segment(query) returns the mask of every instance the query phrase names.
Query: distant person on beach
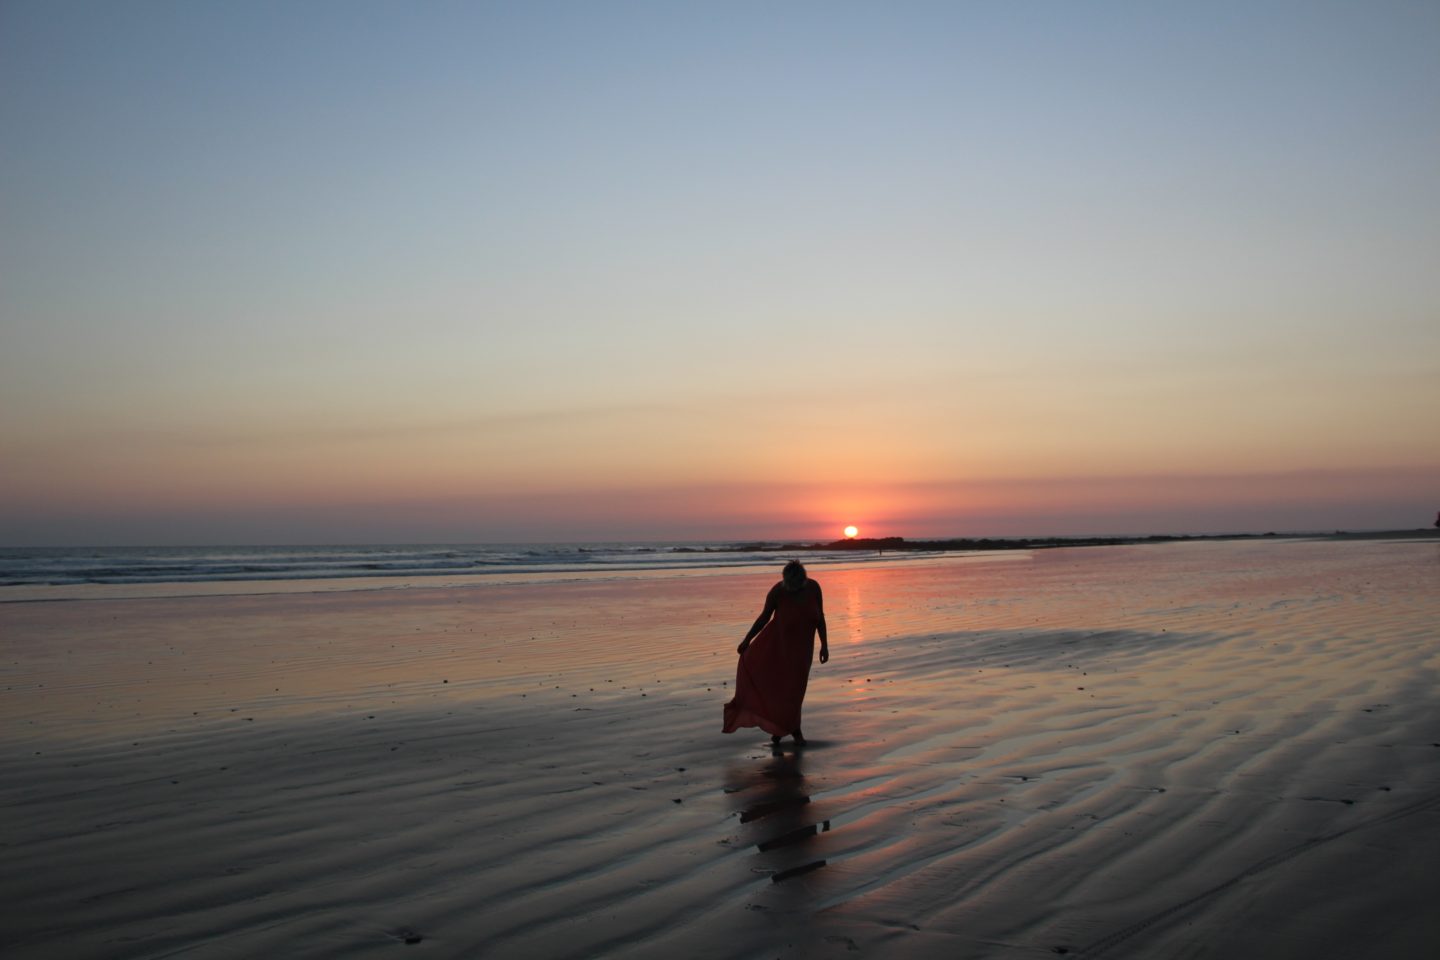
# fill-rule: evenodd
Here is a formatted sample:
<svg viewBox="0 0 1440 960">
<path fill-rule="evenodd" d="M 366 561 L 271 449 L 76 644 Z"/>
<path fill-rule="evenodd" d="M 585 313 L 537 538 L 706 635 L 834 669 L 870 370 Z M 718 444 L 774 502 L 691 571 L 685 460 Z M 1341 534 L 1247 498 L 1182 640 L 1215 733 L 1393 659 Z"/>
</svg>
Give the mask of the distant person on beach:
<svg viewBox="0 0 1440 960">
<path fill-rule="evenodd" d="M 757 726 L 771 734 L 772 743 L 778 744 L 784 735 L 792 735 L 797 746 L 806 744 L 801 728 L 801 709 L 811 668 L 816 632 L 820 640 L 819 660 L 823 664 L 829 660 L 827 631 L 820 584 L 808 578 L 803 564 L 793 559 L 783 569 L 781 581 L 768 590 L 762 610 L 738 648 L 740 657 L 734 698 L 724 706 L 724 733 L 731 733 L 741 727 Z"/>
</svg>

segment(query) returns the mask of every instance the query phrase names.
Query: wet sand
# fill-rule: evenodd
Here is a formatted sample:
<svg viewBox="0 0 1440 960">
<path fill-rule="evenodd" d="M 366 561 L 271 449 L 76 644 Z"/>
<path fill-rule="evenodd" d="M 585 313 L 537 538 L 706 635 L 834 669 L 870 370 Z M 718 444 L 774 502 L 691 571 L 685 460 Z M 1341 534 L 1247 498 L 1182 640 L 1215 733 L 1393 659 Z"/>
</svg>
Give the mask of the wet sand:
<svg viewBox="0 0 1440 960">
<path fill-rule="evenodd" d="M 763 733 L 718 734 L 739 642 L 774 575 L 718 572 L 694 577 L 232 596 L 0 603 L 3 734 L 0 738 L 0 937 L 11 957 L 316 956 L 559 957 L 1427 957 L 1440 939 L 1440 643 L 1440 542 L 1284 542 L 1103 547 L 814 571 L 825 587 L 833 660 L 812 673 L 804 750 L 774 753 Z"/>
</svg>

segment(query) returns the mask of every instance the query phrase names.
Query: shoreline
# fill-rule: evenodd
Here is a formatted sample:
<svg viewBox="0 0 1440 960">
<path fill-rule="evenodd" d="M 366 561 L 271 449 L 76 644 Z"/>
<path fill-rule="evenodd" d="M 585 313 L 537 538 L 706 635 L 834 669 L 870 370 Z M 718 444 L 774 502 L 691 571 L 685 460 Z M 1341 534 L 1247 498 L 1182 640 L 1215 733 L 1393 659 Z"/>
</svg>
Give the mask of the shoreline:
<svg viewBox="0 0 1440 960">
<path fill-rule="evenodd" d="M 1192 543 L 1325 541 L 1440 541 L 1440 530 L 1413 530 L 1304 533 L 1153 535 L 1126 537 L 960 538 L 937 540 L 908 540 L 902 537 L 853 539 L 810 544 L 758 542 L 703 546 L 657 545 L 657 556 L 716 557 L 753 554 L 752 560 L 708 563 L 612 562 L 597 565 L 550 568 L 494 567 L 484 570 L 395 571 L 368 575 L 309 573 L 292 577 L 273 576 L 172 579 L 98 579 L 24 582 L 0 585 L 0 604 L 132 598 L 179 598 L 213 596 L 255 596 L 498 586 L 532 583 L 689 579 L 728 575 L 747 576 L 771 568 L 774 555 L 803 553 L 822 570 L 843 570 L 858 565 L 891 565 L 912 560 L 974 562 L 990 558 L 1009 558 L 1035 551 L 1089 547 L 1120 547 Z M 218 548 L 176 548 L 187 550 L 229 549 Z"/>
</svg>

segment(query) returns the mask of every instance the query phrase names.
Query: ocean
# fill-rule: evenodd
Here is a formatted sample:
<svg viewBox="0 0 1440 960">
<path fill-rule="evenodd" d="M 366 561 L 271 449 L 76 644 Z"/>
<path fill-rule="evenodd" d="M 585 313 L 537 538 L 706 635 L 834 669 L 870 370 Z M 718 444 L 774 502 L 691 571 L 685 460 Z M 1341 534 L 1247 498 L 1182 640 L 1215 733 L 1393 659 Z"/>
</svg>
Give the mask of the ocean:
<svg viewBox="0 0 1440 960">
<path fill-rule="evenodd" d="M 649 543 L 302 546 L 208 546 L 204 547 L 0 548 L 0 587 L 316 580 L 367 578 L 421 578 L 429 576 L 553 574 L 688 570 L 776 565 L 794 556 L 809 564 L 863 561 L 880 555 L 861 551 L 778 551 L 781 543 Z"/>
</svg>

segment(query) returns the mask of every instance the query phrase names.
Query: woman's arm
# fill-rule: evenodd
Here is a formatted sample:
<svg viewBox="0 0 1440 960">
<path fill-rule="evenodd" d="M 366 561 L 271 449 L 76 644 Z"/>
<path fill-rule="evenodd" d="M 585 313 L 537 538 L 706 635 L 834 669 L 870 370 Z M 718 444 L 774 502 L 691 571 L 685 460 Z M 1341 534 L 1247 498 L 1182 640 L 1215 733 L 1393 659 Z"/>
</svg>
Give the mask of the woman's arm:
<svg viewBox="0 0 1440 960">
<path fill-rule="evenodd" d="M 767 593 L 765 603 L 762 611 L 756 619 L 742 641 L 738 648 L 738 653 L 743 655 L 753 639 L 769 621 L 775 612 L 775 605 L 772 593 Z"/>
<path fill-rule="evenodd" d="M 819 659 L 822 664 L 827 663 L 829 658 L 827 627 L 823 607 L 823 595 L 817 581 L 815 585 L 818 616 L 817 627 L 820 643 Z"/>
</svg>

